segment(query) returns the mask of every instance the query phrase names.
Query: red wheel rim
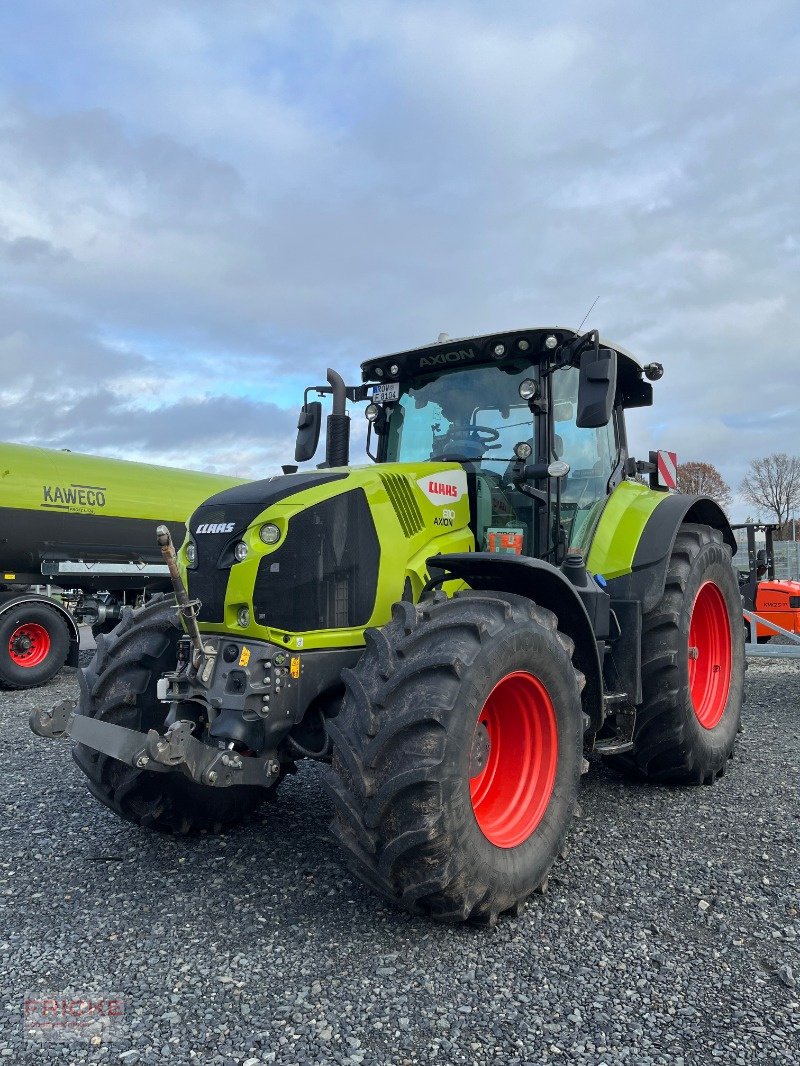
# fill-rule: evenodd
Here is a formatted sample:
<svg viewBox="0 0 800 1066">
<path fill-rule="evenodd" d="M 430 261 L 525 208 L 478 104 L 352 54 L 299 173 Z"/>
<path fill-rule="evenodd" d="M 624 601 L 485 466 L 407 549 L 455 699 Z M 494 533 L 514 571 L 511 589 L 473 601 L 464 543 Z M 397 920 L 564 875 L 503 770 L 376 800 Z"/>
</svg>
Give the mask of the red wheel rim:
<svg viewBox="0 0 800 1066">
<path fill-rule="evenodd" d="M 512 848 L 522 844 L 536 830 L 550 802 L 556 775 L 558 752 L 558 731 L 554 707 L 545 686 L 536 678 L 526 672 L 513 672 L 495 685 L 478 716 L 472 754 L 470 793 L 474 814 L 484 836 L 498 848 Z M 488 739 L 488 755 L 485 750 Z"/>
<path fill-rule="evenodd" d="M 690 620 L 688 647 L 688 677 L 691 699 L 695 713 L 701 725 L 708 730 L 714 728 L 723 716 L 727 702 L 732 670 L 732 649 L 730 621 L 726 603 L 718 586 L 712 580 L 702 584 L 695 599 Z"/>
<path fill-rule="evenodd" d="M 15 665 L 25 668 L 37 667 L 47 656 L 51 646 L 51 639 L 47 629 L 37 623 L 25 623 L 17 628 L 11 635 L 9 642 L 9 654 L 12 661 Z"/>
</svg>

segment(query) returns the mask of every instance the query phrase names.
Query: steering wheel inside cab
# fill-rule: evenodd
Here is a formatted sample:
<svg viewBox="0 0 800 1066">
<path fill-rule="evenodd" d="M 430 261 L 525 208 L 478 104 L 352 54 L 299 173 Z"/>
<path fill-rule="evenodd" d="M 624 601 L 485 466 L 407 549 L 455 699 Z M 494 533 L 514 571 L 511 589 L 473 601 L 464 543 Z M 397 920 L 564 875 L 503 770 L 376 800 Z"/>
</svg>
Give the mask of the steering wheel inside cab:
<svg viewBox="0 0 800 1066">
<path fill-rule="evenodd" d="M 492 443 L 499 439 L 500 433 L 496 428 L 471 424 L 466 426 L 452 426 L 445 435 L 438 441 L 434 442 L 431 458 L 437 460 L 445 460 L 480 459 L 486 451 L 495 450 L 502 447 L 498 444 Z"/>
</svg>

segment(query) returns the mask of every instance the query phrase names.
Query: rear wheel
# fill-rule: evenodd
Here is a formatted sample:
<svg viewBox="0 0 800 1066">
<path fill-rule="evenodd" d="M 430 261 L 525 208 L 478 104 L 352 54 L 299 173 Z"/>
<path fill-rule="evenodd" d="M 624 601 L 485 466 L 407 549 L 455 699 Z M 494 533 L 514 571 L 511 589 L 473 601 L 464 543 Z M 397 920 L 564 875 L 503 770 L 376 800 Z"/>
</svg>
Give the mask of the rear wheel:
<svg viewBox="0 0 800 1066">
<path fill-rule="evenodd" d="M 135 611 L 127 607 L 120 622 L 109 636 L 99 636 L 96 655 L 87 669 L 81 672 L 79 713 L 137 730 L 162 729 L 169 706 L 156 698 L 156 684 L 162 673 L 175 667 L 177 642 L 180 635 L 174 599 L 155 596 L 146 606 Z M 73 757 L 88 779 L 88 786 L 93 795 L 122 818 L 142 826 L 178 834 L 194 831 L 218 832 L 243 821 L 267 795 L 267 789 L 243 785 L 216 789 L 200 785 L 179 772 L 159 773 L 134 768 L 81 744 L 73 745 Z"/>
<path fill-rule="evenodd" d="M 744 672 L 744 642 L 741 620 L 741 599 L 728 548 L 719 531 L 708 526 L 685 524 L 678 533 L 672 552 L 664 594 L 658 605 L 642 619 L 642 670 L 643 704 L 637 716 L 632 754 L 608 758 L 611 763 L 653 781 L 708 785 L 724 771 L 734 747 L 740 721 Z"/>
<path fill-rule="evenodd" d="M 56 610 L 45 603 L 25 602 L 4 612 L 0 617 L 0 683 L 4 687 L 18 689 L 32 688 L 44 684 L 57 674 L 64 665 L 69 651 L 70 637 L 65 622 Z"/>
<path fill-rule="evenodd" d="M 334 762 L 329 782 L 335 803 L 334 829 L 353 871 L 372 888 L 412 912 L 450 921 L 495 921 L 499 913 L 514 909 L 541 885 L 562 848 L 575 809 L 582 759 L 583 715 L 579 693 L 584 679 L 571 664 L 572 642 L 556 629 L 556 616 L 520 596 L 468 592 L 449 599 L 442 594 L 419 605 L 398 603 L 388 626 L 367 632 L 367 648 L 359 665 L 343 674 L 347 691 L 341 713 L 330 725 Z"/>
</svg>

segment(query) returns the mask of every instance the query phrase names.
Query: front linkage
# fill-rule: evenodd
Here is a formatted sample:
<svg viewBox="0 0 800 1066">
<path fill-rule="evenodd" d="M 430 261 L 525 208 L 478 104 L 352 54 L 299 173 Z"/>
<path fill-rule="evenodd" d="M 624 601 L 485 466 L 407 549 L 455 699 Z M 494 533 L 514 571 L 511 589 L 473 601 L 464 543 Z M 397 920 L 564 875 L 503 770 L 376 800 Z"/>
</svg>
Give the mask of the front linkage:
<svg viewBox="0 0 800 1066">
<path fill-rule="evenodd" d="M 181 772 L 197 783 L 216 788 L 240 785 L 272 786 L 280 778 L 280 764 L 273 754 L 259 757 L 242 755 L 229 748 L 215 748 L 199 741 L 192 734 L 196 724 L 189 720 L 174 721 L 163 735 L 152 729 L 145 733 L 75 713 L 76 700 L 64 700 L 49 710 L 35 709 L 30 716 L 30 728 L 39 736 L 52 739 L 71 739 L 137 769 L 159 772 Z"/>
<path fill-rule="evenodd" d="M 234 743 L 218 740 L 218 747 L 201 742 L 192 735 L 198 723 L 191 718 L 174 718 L 163 734 L 154 729 L 142 732 L 75 713 L 78 702 L 66 699 L 49 710 L 36 709 L 31 713 L 30 726 L 34 734 L 51 739 L 70 739 L 137 769 L 159 772 L 181 772 L 197 783 L 218 788 L 240 785 L 271 787 L 281 778 L 281 765 L 274 751 L 261 755 L 244 755 L 234 750 Z M 157 530 L 157 539 L 172 579 L 178 610 L 185 622 L 188 636 L 181 641 L 177 670 L 163 677 L 158 683 L 158 698 L 164 702 L 175 703 L 175 708 L 197 706 L 184 701 L 199 691 L 206 695 L 220 648 L 220 641 L 213 639 L 203 641 L 197 623 L 197 601 L 190 600 L 178 571 L 173 543 L 168 528 L 161 524 Z M 270 712 L 266 702 L 263 711 Z"/>
</svg>

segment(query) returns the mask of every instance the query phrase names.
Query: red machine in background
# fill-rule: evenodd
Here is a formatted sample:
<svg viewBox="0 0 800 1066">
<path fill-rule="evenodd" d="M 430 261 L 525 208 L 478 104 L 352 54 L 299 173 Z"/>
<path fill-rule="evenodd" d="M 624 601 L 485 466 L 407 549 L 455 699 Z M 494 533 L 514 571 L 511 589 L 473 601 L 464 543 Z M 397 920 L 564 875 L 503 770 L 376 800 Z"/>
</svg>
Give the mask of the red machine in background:
<svg viewBox="0 0 800 1066">
<path fill-rule="evenodd" d="M 800 637 L 800 580 L 779 580 L 775 578 L 773 539 L 777 525 L 760 523 L 746 523 L 732 526 L 734 530 L 745 529 L 747 533 L 748 566 L 746 571 L 740 567 L 740 587 L 743 597 L 745 609 Z M 777 634 L 766 626 L 756 623 L 756 638 L 758 643 L 765 643 Z M 756 549 L 756 533 L 763 533 L 765 537 L 765 548 Z M 734 566 L 740 563 L 735 557 Z"/>
</svg>

